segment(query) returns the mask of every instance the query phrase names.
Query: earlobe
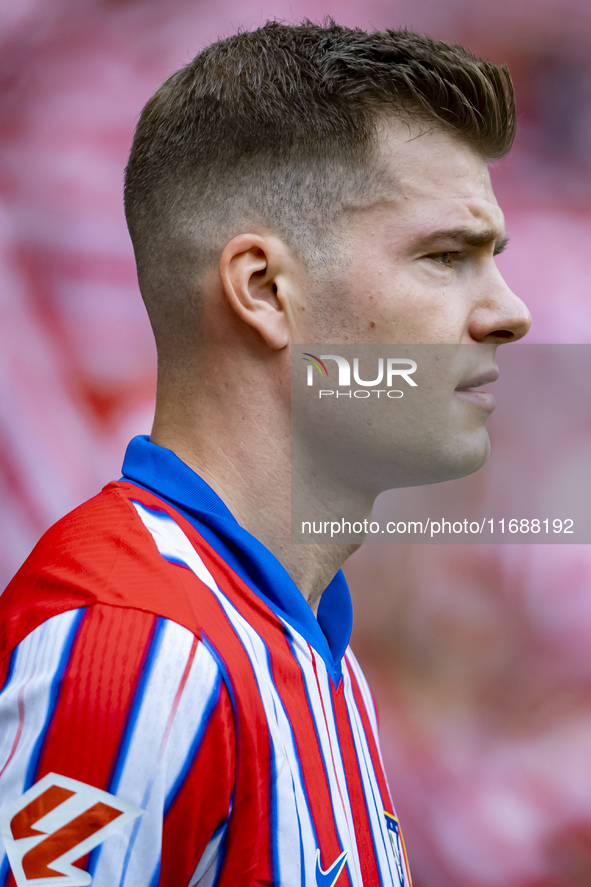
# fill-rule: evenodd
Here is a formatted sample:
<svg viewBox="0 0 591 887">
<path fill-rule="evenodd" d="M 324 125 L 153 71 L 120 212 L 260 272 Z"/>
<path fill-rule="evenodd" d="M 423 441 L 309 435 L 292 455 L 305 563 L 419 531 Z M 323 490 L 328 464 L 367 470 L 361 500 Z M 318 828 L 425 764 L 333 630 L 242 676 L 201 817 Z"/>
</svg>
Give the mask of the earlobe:
<svg viewBox="0 0 591 887">
<path fill-rule="evenodd" d="M 290 340 L 290 332 L 284 291 L 286 248 L 282 241 L 272 235 L 262 236 L 251 234 L 241 234 L 231 240 L 224 249 L 220 258 L 219 271 L 221 285 L 228 303 L 240 320 L 257 330 L 269 347 L 278 350 L 286 347 Z"/>
</svg>

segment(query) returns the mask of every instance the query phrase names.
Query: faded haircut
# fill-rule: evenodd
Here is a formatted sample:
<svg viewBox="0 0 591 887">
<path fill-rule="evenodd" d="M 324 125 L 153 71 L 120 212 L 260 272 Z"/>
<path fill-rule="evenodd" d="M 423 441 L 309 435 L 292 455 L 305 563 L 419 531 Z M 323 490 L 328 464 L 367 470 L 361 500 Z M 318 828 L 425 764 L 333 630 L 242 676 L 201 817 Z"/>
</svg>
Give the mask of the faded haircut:
<svg viewBox="0 0 591 887">
<path fill-rule="evenodd" d="M 449 132 L 477 151 L 488 162 L 507 155 L 515 133 L 515 109 L 512 82 L 507 68 L 477 58 L 468 50 L 404 30 L 367 32 L 342 27 L 329 20 L 325 27 L 307 22 L 296 26 L 271 21 L 256 31 L 240 33 L 204 48 L 192 62 L 171 76 L 145 105 L 138 124 L 126 172 L 125 211 L 137 261 L 140 286 L 153 327 L 161 359 L 178 364 L 189 341 L 195 343 L 199 312 L 197 295 L 203 273 L 216 260 L 227 242 L 248 227 L 274 231 L 296 250 L 311 270 L 327 265 L 343 208 L 369 197 L 380 181 L 377 135 L 379 120 L 392 116 Z"/>
</svg>

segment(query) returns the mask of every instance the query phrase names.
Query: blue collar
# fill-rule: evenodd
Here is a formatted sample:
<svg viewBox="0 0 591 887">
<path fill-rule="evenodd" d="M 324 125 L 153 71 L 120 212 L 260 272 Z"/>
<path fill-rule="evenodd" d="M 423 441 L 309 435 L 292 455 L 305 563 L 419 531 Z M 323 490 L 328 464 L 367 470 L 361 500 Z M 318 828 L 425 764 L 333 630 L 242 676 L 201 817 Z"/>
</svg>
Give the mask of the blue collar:
<svg viewBox="0 0 591 887">
<path fill-rule="evenodd" d="M 253 591 L 266 601 L 270 608 L 289 623 L 322 657 L 336 685 L 341 677 L 341 660 L 348 645 L 352 626 L 352 608 L 350 595 L 344 576 L 340 570 L 323 593 L 316 618 L 305 599 L 285 569 L 270 551 L 240 525 L 213 489 L 171 450 L 152 443 L 147 436 L 136 436 L 127 448 L 122 470 L 124 478 L 150 491 L 175 507 L 196 529 Z"/>
</svg>

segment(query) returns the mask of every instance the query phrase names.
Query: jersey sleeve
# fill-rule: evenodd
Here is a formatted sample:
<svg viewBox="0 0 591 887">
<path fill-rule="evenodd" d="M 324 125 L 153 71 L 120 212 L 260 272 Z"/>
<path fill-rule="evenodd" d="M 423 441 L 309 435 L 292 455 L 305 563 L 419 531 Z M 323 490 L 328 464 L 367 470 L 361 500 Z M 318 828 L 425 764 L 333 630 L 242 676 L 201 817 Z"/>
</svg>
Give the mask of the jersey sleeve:
<svg viewBox="0 0 591 887">
<path fill-rule="evenodd" d="M 83 884 L 74 863 L 91 874 L 93 887 L 172 885 L 207 884 L 223 861 L 225 832 L 230 814 L 235 777 L 235 730 L 231 700 L 215 659 L 206 641 L 172 620 L 135 609 L 98 604 L 61 613 L 43 622 L 13 650 L 0 675 L 0 887 L 19 887 L 61 875 L 72 876 L 68 883 Z"/>
</svg>

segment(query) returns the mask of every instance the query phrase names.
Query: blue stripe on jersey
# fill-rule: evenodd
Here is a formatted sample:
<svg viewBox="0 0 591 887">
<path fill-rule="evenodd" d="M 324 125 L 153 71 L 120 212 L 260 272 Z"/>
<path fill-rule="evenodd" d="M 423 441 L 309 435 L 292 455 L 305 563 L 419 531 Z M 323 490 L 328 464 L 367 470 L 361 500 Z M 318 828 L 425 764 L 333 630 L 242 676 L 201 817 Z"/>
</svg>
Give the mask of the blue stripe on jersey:
<svg viewBox="0 0 591 887">
<path fill-rule="evenodd" d="M 11 652 L 7 672 L 3 687 L 0 691 L 0 695 L 9 685 L 12 678 L 17 657 L 18 647 Z M 10 869 L 8 862 L 8 858 L 5 853 L 3 859 L 0 863 L 0 885 L 5 886 Z"/>
<path fill-rule="evenodd" d="M 269 786 L 270 792 L 269 802 L 272 844 L 272 865 L 273 883 L 279 883 L 280 874 L 278 830 L 278 805 L 276 757 L 276 748 L 271 731 L 269 731 L 271 758 L 270 762 L 271 770 Z M 310 806 L 294 734 L 281 697 L 277 693 L 273 700 L 273 705 L 281 704 L 293 747 L 296 752 L 295 756 L 302 793 L 305 798 L 309 814 L 309 820 L 317 846 L 318 840 L 314 820 L 310 810 Z M 254 675 L 264 707 L 263 695 L 260 685 L 258 670 L 254 665 L 252 657 L 231 618 L 229 622 L 244 650 L 253 670 Z M 301 838 L 302 830 L 298 807 L 296 803 L 296 813 L 298 817 L 300 837 L 301 885 L 305 887 L 304 847 Z M 268 646 L 261 636 L 255 633 L 263 648 L 267 670 L 273 685 L 271 660 Z M 218 587 L 218 594 L 226 600 L 233 609 L 234 605 Z"/>
<path fill-rule="evenodd" d="M 234 712 L 237 712 L 237 701 L 227 668 L 225 663 L 218 651 L 206 634 L 202 632 L 201 641 L 209 652 L 216 663 L 220 674 L 230 698 L 230 701 Z M 226 855 L 226 849 L 227 831 L 220 846 L 218 863 L 215 878 L 213 884 L 217 883 L 223 861 Z M 234 803 L 235 787 L 230 798 L 229 811 L 229 818 L 231 815 Z M 227 828 L 227 822 L 220 827 Z M 218 833 L 214 832 L 212 839 Z"/>
<path fill-rule="evenodd" d="M 301 672 L 302 682 L 309 712 L 314 729 L 315 734 L 320 756 L 323 766 L 327 784 L 330 788 L 330 780 L 329 773 L 319 732 L 316 718 L 314 712 L 306 678 L 301 664 L 299 660 L 297 645 L 292 636 L 288 634 L 288 642 L 295 660 Z M 308 805 L 310 807 L 305 783 L 302 776 L 302 782 Z M 314 821 L 313 822 L 316 839 L 318 846 L 318 840 Z M 339 838 L 338 829 L 335 822 L 335 830 Z M 329 787 L 329 793 L 332 800 L 332 794 Z"/>
<path fill-rule="evenodd" d="M 48 700 L 47 716 L 32 751 L 23 786 L 23 793 L 33 785 L 37 778 L 36 772 L 43 749 L 47 732 L 55 707 L 61 681 L 67 666 L 77 635 L 87 611 L 86 608 L 80 608 L 75 614 L 73 622 L 63 644 L 62 654 L 52 680 Z M 0 866 L 0 884 L 4 887 L 7 883 L 11 870 L 5 853 Z M 18 645 L 12 653 L 7 677 L 2 690 L 7 688 L 12 677 L 19 649 Z M 44 632 L 48 631 L 47 623 L 43 623 L 37 630 Z"/>
<path fill-rule="evenodd" d="M 358 710 L 353 691 L 351 676 L 349 680 L 350 701 L 347 702 L 346 709 L 350 727 L 354 741 L 354 745 L 360 773 L 374 851 L 374 855 L 378 868 L 381 887 L 392 887 L 394 883 L 391 870 L 388 871 L 391 876 L 389 883 L 384 881 L 384 873 L 379 861 L 378 847 L 375 824 L 377 823 L 379 835 L 378 841 L 383 850 L 386 860 L 388 860 L 391 849 L 388 845 L 389 839 L 384 833 L 383 825 L 385 821 L 383 805 L 379 788 L 376 781 L 375 786 L 380 802 L 376 802 L 376 794 L 371 788 L 372 774 L 376 780 L 374 767 L 369 750 L 361 716 Z M 354 705 L 357 712 L 350 712 Z"/>
<path fill-rule="evenodd" d="M 154 872 L 153 876 L 148 886 L 149 887 L 159 887 L 160 875 L 161 866 L 159 861 Z"/>
<path fill-rule="evenodd" d="M 228 691 L 233 709 L 237 713 L 238 707 L 233 685 L 225 662 L 217 649 L 205 633 L 202 633 L 202 642 L 208 649 L 215 661 Z M 273 742 L 269 734 L 269 741 L 271 752 L 271 783 L 270 787 L 271 793 L 270 804 L 272 829 L 271 830 L 273 835 L 277 835 L 277 806 L 275 798 L 274 755 Z M 271 853 L 271 869 L 274 874 L 277 867 L 277 857 L 278 853 L 275 840 L 273 842 Z M 229 624 L 234 632 L 237 634 L 236 629 L 229 619 Z M 232 796 L 231 803 L 231 807 L 233 806 L 234 796 Z"/>
<path fill-rule="evenodd" d="M 263 638 L 252 627 L 227 596 L 217 585 L 198 554 L 181 528 L 166 512 L 146 508 L 142 504 L 131 500 L 136 507 L 139 515 L 152 535 L 162 557 L 167 560 L 171 558 L 192 570 L 210 589 L 217 599 L 228 620 L 229 625 L 243 648 L 250 663 L 265 711 L 268 705 L 272 706 L 274 718 L 270 718 L 270 711 L 266 712 L 270 736 L 271 765 L 270 782 L 270 814 L 272 838 L 271 857 L 272 870 L 274 875 L 279 873 L 278 820 L 278 772 L 276 766 L 276 741 L 273 737 L 272 720 L 276 723 L 277 730 L 281 731 L 278 711 L 283 713 L 284 729 L 288 729 L 299 777 L 299 785 L 305 800 L 311 832 L 317 847 L 317 836 L 306 792 L 293 731 L 282 700 L 274 684 L 269 649 Z M 213 648 L 211 653 L 229 689 L 231 684 L 226 667 Z M 303 832 L 296 804 L 296 814 L 299 820 L 300 848 L 302 853 L 301 839 Z M 144 513 L 152 518 L 152 524 L 143 518 Z M 265 690 L 269 692 L 270 699 L 265 703 Z M 235 700 L 230 690 L 232 703 L 235 707 Z M 264 681 L 264 675 L 269 678 L 268 683 Z M 207 649 L 211 648 L 211 643 L 206 643 Z M 293 779 L 293 768 L 289 768 Z M 263 676 L 263 684 L 261 684 L 261 672 Z"/>
<path fill-rule="evenodd" d="M 138 436 L 129 443 L 123 466 L 123 478 L 161 497 L 179 511 L 238 575 L 254 593 L 261 597 L 274 612 L 294 627 L 321 656 L 336 685 L 342 677 L 341 661 L 349 642 L 352 625 L 352 608 L 350 596 L 343 574 L 339 571 L 323 593 L 316 618 L 290 575 L 270 551 L 240 525 L 213 489 L 170 450 L 150 442 L 147 437 Z"/>
<path fill-rule="evenodd" d="M 23 793 L 29 789 L 38 779 L 37 769 L 45 742 L 48 729 L 55 710 L 57 699 L 62 678 L 67 667 L 77 635 L 81 627 L 83 620 L 87 613 L 87 608 L 82 608 L 77 611 L 72 625 L 65 640 L 60 660 L 52 681 L 48 699 L 47 716 L 31 754 L 23 788 Z M 42 631 L 46 627 L 47 623 L 41 626 Z"/>
<path fill-rule="evenodd" d="M 301 887 L 305 887 L 305 859 L 303 842 L 300 839 L 300 881 Z M 315 840 L 318 848 L 318 840 L 316 831 L 314 827 Z M 298 822 L 300 819 L 299 814 L 299 810 L 296 804 L 296 811 L 298 815 Z M 310 814 L 310 819 L 313 825 L 314 826 L 314 821 L 312 816 Z M 308 799 L 306 795 L 306 801 L 308 804 Z M 300 825 L 300 835 L 301 833 L 301 823 Z M 305 786 L 304 791 L 305 793 Z"/>
<path fill-rule="evenodd" d="M 7 671 L 4 683 L 0 691 L 0 695 L 7 688 L 11 681 L 14 670 L 16 660 L 17 656 L 17 647 L 11 653 L 9 657 L 9 662 Z"/>
<path fill-rule="evenodd" d="M 314 709 L 308 688 L 308 684 L 298 652 L 297 643 L 290 637 L 288 638 L 293 655 L 301 671 L 304 690 L 309 710 L 311 714 L 317 742 L 331 799 L 336 796 L 330 789 L 330 775 L 323 744 L 319 732 L 316 718 L 313 713 Z M 350 882 L 353 883 L 352 858 L 349 852 L 345 865 L 345 868 Z M 342 837 L 336 820 L 334 808 L 332 809 L 335 825 L 335 829 L 337 837 L 341 847 L 343 846 Z M 329 696 L 333 714 L 333 720 L 336 728 L 336 720 L 332 698 L 332 694 L 329 692 Z M 334 773 L 334 779 L 338 782 L 338 775 L 335 768 Z M 328 676 L 332 681 L 332 676 L 328 672 Z M 320 698 L 322 699 L 320 688 L 319 689 Z M 346 811 L 343 811 L 346 817 Z"/>
<path fill-rule="evenodd" d="M 209 652 L 216 663 L 220 674 L 230 698 L 230 702 L 235 713 L 237 710 L 237 700 L 226 664 L 219 652 L 212 642 L 204 632 L 202 632 L 201 641 Z M 217 866 L 215 876 L 212 887 L 217 883 L 226 854 L 227 831 L 220 846 Z M 230 800 L 230 817 L 234 803 L 234 791 Z M 224 823 L 222 827 L 226 828 L 228 823 Z M 216 833 L 211 838 L 215 838 Z"/>
<path fill-rule="evenodd" d="M 165 816 L 168 812 L 182 786 L 193 763 L 194 758 L 213 715 L 216 706 L 220 698 L 221 686 L 221 677 L 218 675 L 216 682 L 208 699 L 197 731 L 192 742 L 183 766 L 168 794 L 164 803 L 164 814 Z"/>
<path fill-rule="evenodd" d="M 312 703 L 308 690 L 307 681 L 300 662 L 296 653 L 297 648 L 295 642 L 288 635 L 288 641 L 295 660 L 300 668 L 302 679 L 302 684 L 315 734 L 318 748 L 328 786 L 330 786 L 330 780 L 323 747 L 318 730 L 317 722 L 313 712 Z M 311 810 L 307 787 L 304 779 L 299 756 L 298 757 L 298 765 L 300 769 L 301 782 L 308 807 Z M 319 847 L 318 838 L 315 821 L 311 815 L 312 823 L 317 846 Z M 340 839 L 337 826 L 335 822 L 335 830 L 337 834 L 337 839 Z M 328 791 L 332 799 L 332 792 Z"/>
<path fill-rule="evenodd" d="M 271 873 L 272 871 L 273 884 L 280 884 L 279 875 L 280 871 L 279 854 L 278 829 L 278 803 L 276 786 L 277 784 L 277 775 L 275 753 L 271 736 L 269 736 L 271 748 L 270 767 L 271 771 L 269 785 L 270 790 L 269 795 L 270 824 L 271 844 L 272 866 Z"/>
<path fill-rule="evenodd" d="M 271 845 L 271 858 L 273 883 L 279 883 L 280 866 L 279 861 L 278 824 L 277 768 L 276 763 L 276 750 L 271 731 L 269 729 L 270 761 L 269 798 Z M 260 684 L 258 670 L 254 666 L 251 653 L 246 648 L 245 644 L 231 618 L 229 617 L 228 622 L 244 650 L 252 668 L 262 701 L 263 696 Z M 260 642 L 264 651 L 268 673 L 272 675 L 270 656 L 267 645 L 261 636 L 257 634 L 257 638 Z M 218 588 L 218 595 L 224 598 L 233 609 L 234 606 L 224 593 Z M 290 725 L 290 730 L 292 741 L 295 748 L 295 739 Z M 300 840 L 300 854 L 304 853 Z M 301 778 L 302 787 L 305 793 L 305 786 Z M 302 879 L 305 871 L 301 869 Z M 310 819 L 313 826 L 313 820 L 310 814 Z M 288 723 L 287 713 L 284 712 Z"/>
<path fill-rule="evenodd" d="M 183 560 L 170 556 L 166 556 L 163 558 L 170 563 L 174 565 L 183 567 L 190 570 L 190 567 Z"/>
<path fill-rule="evenodd" d="M 124 734 L 108 785 L 107 791 L 116 795 L 118 786 L 122 773 L 145 690 L 160 649 L 166 621 L 165 617 L 155 617 L 155 624 L 152 630 L 149 648 L 143 663 L 140 678 L 135 693 Z M 103 848 L 101 843 L 91 851 L 87 871 L 92 877 L 101 852 Z M 129 855 L 126 855 L 121 881 L 124 879 Z M 136 822 L 134 829 L 134 835 L 138 827 Z"/>
<path fill-rule="evenodd" d="M 213 833 L 204 851 L 202 858 L 190 879 L 190 884 L 196 875 L 203 858 L 207 856 L 211 846 L 217 844 L 217 847 L 212 855 L 208 866 L 200 875 L 198 883 L 202 883 L 204 876 L 207 875 L 207 883 L 208 887 L 215 887 L 218 881 L 220 874 L 222 865 L 226 855 L 227 833 L 228 820 L 220 824 Z M 158 887 L 158 870 L 156 870 L 149 887 Z M 213 871 L 211 870 L 215 861 L 215 867 Z"/>
<path fill-rule="evenodd" d="M 9 663 L 5 681 L 0 693 L 4 691 L 10 684 L 13 674 L 17 656 L 18 648 L 15 648 L 10 655 Z M 2 861 L 0 863 L 0 885 L 5 886 L 8 876 L 10 873 L 10 868 L 7 855 L 4 852 Z"/>
<path fill-rule="evenodd" d="M 128 718 L 124 735 L 114 767 L 107 791 L 116 795 L 137 718 L 142 702 L 144 693 L 159 653 L 167 620 L 163 617 L 155 617 L 155 624 L 152 631 L 149 648 L 142 666 L 142 670 Z"/>
<path fill-rule="evenodd" d="M 278 884 L 280 875 L 278 833 L 278 805 L 275 744 L 270 734 L 271 756 L 270 811 L 271 833 L 273 837 L 273 865 L 272 872 Z M 316 844 L 318 847 L 318 838 L 314 820 L 312 815 L 299 755 L 297 753 L 297 745 L 295 739 L 295 735 L 280 695 L 277 693 L 276 699 L 273 700 L 274 704 L 278 701 L 283 709 L 291 740 L 295 753 L 295 762 L 297 766 L 301 789 L 304 796 L 309 815 L 309 819 Z M 300 838 L 300 868 L 301 886 L 305 887 L 305 877 L 304 850 L 302 837 L 302 830 L 299 807 L 296 802 L 296 814 L 298 818 Z M 272 666 L 268 646 L 262 637 L 256 634 L 263 646 L 268 673 L 272 680 L 274 686 Z M 249 660 L 252 664 L 252 659 L 241 638 L 238 636 Z M 261 693 L 257 669 L 253 667 L 253 672 Z"/>
<path fill-rule="evenodd" d="M 8 858 L 6 854 L 4 854 L 4 858 L 0 864 L 0 883 L 1 887 L 6 887 L 6 884 L 11 871 L 8 861 Z"/>
<path fill-rule="evenodd" d="M 225 830 L 219 846 L 215 871 L 211 887 L 215 887 L 221 873 L 222 866 L 226 856 L 227 850 L 227 839 L 228 835 L 227 826 L 227 821 L 218 828 L 212 837 L 212 840 L 216 838 L 219 834 L 220 830 Z"/>
</svg>

